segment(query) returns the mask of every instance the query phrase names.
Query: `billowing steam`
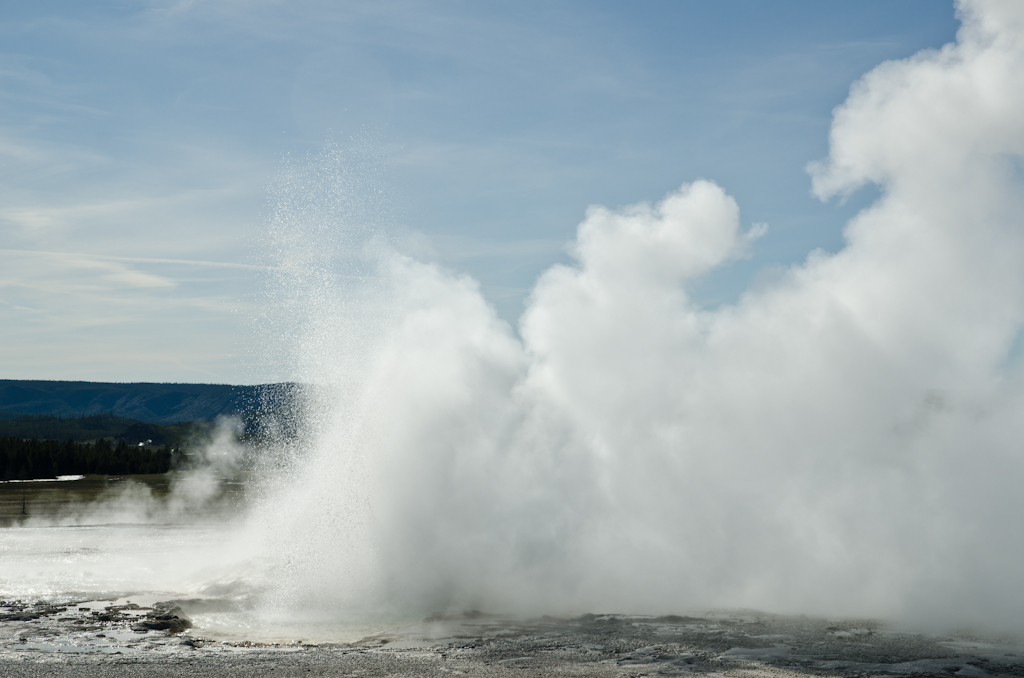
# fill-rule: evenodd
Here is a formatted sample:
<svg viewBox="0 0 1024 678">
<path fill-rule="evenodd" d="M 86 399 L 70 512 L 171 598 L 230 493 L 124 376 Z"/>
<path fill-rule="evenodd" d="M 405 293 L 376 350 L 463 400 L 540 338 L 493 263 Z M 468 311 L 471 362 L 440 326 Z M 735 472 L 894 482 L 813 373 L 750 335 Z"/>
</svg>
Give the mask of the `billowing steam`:
<svg viewBox="0 0 1024 678">
<path fill-rule="evenodd" d="M 589 210 L 570 249 L 575 263 L 551 268 L 537 281 L 516 334 L 487 304 L 474 281 L 396 253 L 366 228 L 368 211 L 337 186 L 338 165 L 297 171 L 273 220 L 271 241 L 286 272 L 276 283 L 303 380 L 322 386 L 310 407 L 314 428 L 281 483 L 266 486 L 252 523 L 276 561 L 274 609 L 356 616 L 387 610 L 415 614 L 453 607 L 530 612 L 608 611 L 667 612 L 722 606 L 1013 625 L 1024 617 L 1024 491 L 1024 382 L 1018 353 L 1024 306 L 1024 5 L 1014 0 L 965 0 L 958 6 L 964 23 L 956 44 L 878 67 L 858 82 L 835 115 L 829 158 L 811 166 L 814 192 L 824 200 L 876 183 L 882 196 L 846 226 L 846 246 L 836 254 L 814 252 L 772 284 L 749 291 L 735 304 L 709 311 L 692 302 L 686 291 L 697 278 L 755 246 L 760 229 L 743 229 L 736 202 L 712 181 L 692 181 L 654 205 Z M 336 274 L 343 259 L 351 278 Z"/>
</svg>

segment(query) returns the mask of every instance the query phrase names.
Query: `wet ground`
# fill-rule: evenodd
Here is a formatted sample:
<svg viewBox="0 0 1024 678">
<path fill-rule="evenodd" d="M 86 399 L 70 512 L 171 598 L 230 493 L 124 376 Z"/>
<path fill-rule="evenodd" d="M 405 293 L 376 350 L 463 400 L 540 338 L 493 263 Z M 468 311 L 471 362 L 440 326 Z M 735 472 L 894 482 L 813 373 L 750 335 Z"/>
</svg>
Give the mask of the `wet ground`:
<svg viewBox="0 0 1024 678">
<path fill-rule="evenodd" d="M 63 480 L 0 481 L 0 528 L 80 517 L 84 513 L 97 509 L 102 501 L 118 497 L 134 490 L 134 497 L 144 496 L 156 502 L 165 501 L 171 496 L 172 484 L 182 475 L 173 473 L 160 474 L 112 476 L 91 475 L 87 476 L 65 476 Z M 240 482 L 223 479 L 219 482 L 216 496 L 195 511 L 204 515 L 236 508 L 244 502 L 244 485 Z"/>
<path fill-rule="evenodd" d="M 916 634 L 870 621 L 841 621 L 735 612 L 659 617 L 607 615 L 521 620 L 469 613 L 402 624 L 284 627 L 254 617 L 252 601 L 266 577 L 247 553 L 238 552 L 245 541 L 228 539 L 236 532 L 218 512 L 241 504 L 242 490 L 223 481 L 211 502 L 160 521 L 147 514 L 166 508 L 170 479 L 162 477 L 88 478 L 73 482 L 7 484 L 0 488 L 0 596 L 0 652 L 0 677 L 73 676 L 452 676 L 746 676 L 1024 676 L 1024 647 L 1010 639 L 981 638 L 964 633 L 944 636 Z M 151 591 L 144 595 L 103 598 L 124 591 Z M 125 506 L 109 498 L 135 498 Z M 165 593 L 154 593 L 154 582 L 159 582 Z"/>
<path fill-rule="evenodd" d="M 27 481 L 10 481 L 0 483 L 0 527 L 15 526 L 31 519 L 58 517 L 72 514 L 80 508 L 93 503 L 101 497 L 130 483 L 135 483 L 145 487 L 157 496 L 165 496 L 168 492 L 170 474 L 153 475 L 119 476 L 76 476 L 74 480 L 53 481 L 49 480 Z"/>
<path fill-rule="evenodd" d="M 0 602 L 0 675 L 7 676 L 428 676 L 474 675 L 483 676 L 687 676 L 1024 676 L 1024 649 L 1009 639 L 984 639 L 968 635 L 932 636 L 896 630 L 873 622 L 839 621 L 749 613 L 714 613 L 691 616 L 646 617 L 618 615 L 588 615 L 567 619 L 510 620 L 476 613 L 430 618 L 414 625 L 395 626 L 350 643 L 299 643 L 267 644 L 239 639 L 228 641 L 209 637 L 198 627 L 186 628 L 193 617 L 201 619 L 209 603 L 199 600 L 141 604 L 123 599 L 62 604 Z"/>
</svg>

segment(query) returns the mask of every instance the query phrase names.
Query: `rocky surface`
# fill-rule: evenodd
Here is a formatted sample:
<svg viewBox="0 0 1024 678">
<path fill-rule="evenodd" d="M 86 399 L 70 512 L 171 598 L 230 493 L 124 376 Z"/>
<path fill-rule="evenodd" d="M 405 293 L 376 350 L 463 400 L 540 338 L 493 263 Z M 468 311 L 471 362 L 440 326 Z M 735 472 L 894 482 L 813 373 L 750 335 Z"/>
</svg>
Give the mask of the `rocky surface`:
<svg viewBox="0 0 1024 678">
<path fill-rule="evenodd" d="M 0 601 L 0 676 L 189 676 L 193 675 L 292 676 L 449 676 L 453 675 L 506 676 L 767 676 L 1024 676 L 1024 650 L 1008 639 L 996 640 L 967 636 L 930 636 L 895 630 L 871 621 L 835 621 L 745 613 L 719 613 L 696 616 L 643 617 L 619 615 L 589 615 L 568 619 L 511 620 L 475 613 L 430 617 L 421 623 L 402 626 L 346 644 L 266 644 L 252 641 L 226 642 L 204 637 L 202 629 L 192 628 L 187 610 L 202 601 L 166 601 L 149 606 L 97 601 L 62 605 Z"/>
</svg>

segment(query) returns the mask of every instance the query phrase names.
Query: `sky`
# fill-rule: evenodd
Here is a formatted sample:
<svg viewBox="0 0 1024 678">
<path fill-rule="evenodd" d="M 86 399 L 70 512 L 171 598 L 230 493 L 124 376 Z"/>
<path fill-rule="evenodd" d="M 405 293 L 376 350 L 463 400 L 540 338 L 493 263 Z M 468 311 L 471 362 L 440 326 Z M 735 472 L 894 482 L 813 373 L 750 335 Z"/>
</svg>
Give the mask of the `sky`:
<svg viewBox="0 0 1024 678">
<path fill-rule="evenodd" d="M 9 2 L 0 7 L 0 378 L 241 383 L 294 379 L 288 365 L 265 358 L 268 283 L 274 283 L 267 233 L 287 168 L 315 162 L 325 147 L 362 158 L 363 189 L 383 195 L 370 219 L 416 257 L 473 277 L 501 318 L 515 326 L 537 277 L 552 264 L 567 261 L 566 248 L 592 204 L 614 208 L 654 201 L 698 178 L 714 181 L 737 201 L 742 229 L 768 225 L 744 258 L 708 273 L 692 286 L 693 299 L 710 310 L 735 303 L 744 291 L 818 250 L 839 251 L 844 224 L 878 195 L 871 187 L 823 202 L 813 195 L 807 163 L 827 157 L 832 111 L 846 99 L 852 83 L 880 63 L 951 42 L 959 26 L 952 3 L 924 0 L 842 3 L 725 1 L 717 2 L 231 2 Z"/>
</svg>

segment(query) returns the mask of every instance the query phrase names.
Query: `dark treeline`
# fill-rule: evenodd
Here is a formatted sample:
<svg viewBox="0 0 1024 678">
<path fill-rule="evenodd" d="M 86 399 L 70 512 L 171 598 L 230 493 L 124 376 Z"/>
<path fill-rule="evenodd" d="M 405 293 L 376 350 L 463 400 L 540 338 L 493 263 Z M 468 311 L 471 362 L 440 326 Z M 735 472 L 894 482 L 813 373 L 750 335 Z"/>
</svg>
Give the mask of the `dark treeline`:
<svg viewBox="0 0 1024 678">
<path fill-rule="evenodd" d="M 136 421 L 128 418 L 118 417 L 106 413 L 81 417 L 64 417 L 49 415 L 31 415 L 9 416 L 4 412 L 4 417 L 0 422 L 0 437 L 5 436 L 15 438 L 49 440 L 62 440 L 72 439 L 78 442 L 94 441 L 100 438 L 115 438 Z"/>
<path fill-rule="evenodd" d="M 70 439 L 80 443 L 96 441 L 101 438 L 111 438 L 115 440 L 124 440 L 129 446 L 142 441 L 148 445 L 179 447 L 209 435 L 214 425 L 208 422 L 181 422 L 169 425 L 148 423 L 107 413 L 80 417 L 65 417 L 50 415 L 28 415 L 10 416 L 0 411 L 0 437 L 64 441 Z"/>
<path fill-rule="evenodd" d="M 70 440 L 63 442 L 52 440 L 27 440 L 0 436 L 0 479 L 5 480 L 44 478 L 51 478 L 62 475 L 83 475 L 96 474 L 113 475 L 166 473 L 172 468 L 172 451 L 169 446 L 158 450 L 150 448 L 129 446 L 122 440 L 115 446 L 102 439 L 93 444 L 80 444 Z"/>
</svg>

